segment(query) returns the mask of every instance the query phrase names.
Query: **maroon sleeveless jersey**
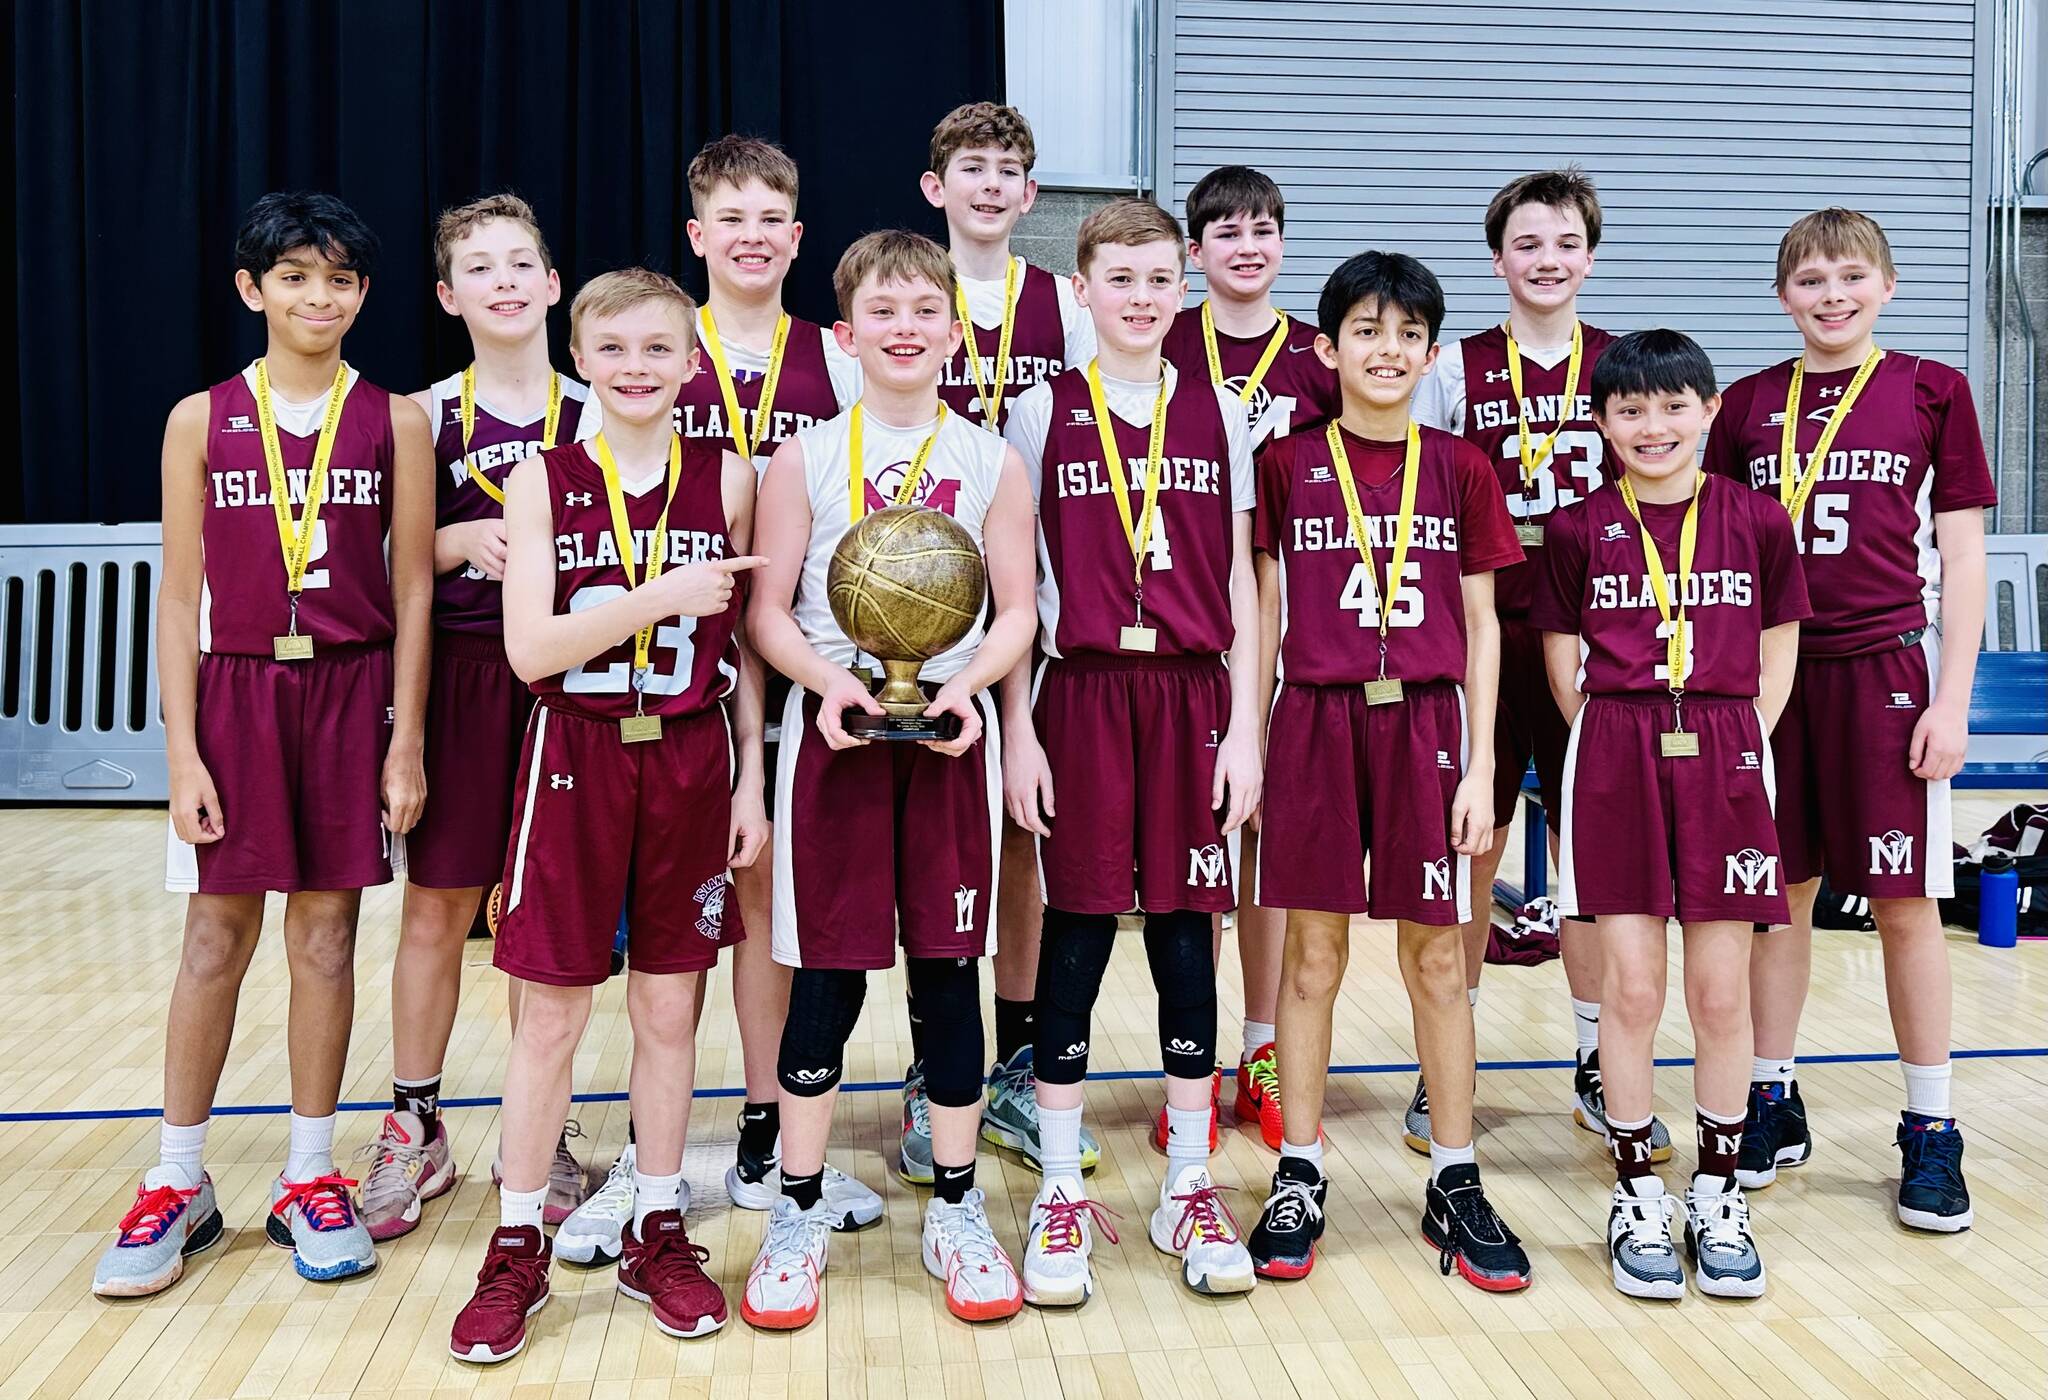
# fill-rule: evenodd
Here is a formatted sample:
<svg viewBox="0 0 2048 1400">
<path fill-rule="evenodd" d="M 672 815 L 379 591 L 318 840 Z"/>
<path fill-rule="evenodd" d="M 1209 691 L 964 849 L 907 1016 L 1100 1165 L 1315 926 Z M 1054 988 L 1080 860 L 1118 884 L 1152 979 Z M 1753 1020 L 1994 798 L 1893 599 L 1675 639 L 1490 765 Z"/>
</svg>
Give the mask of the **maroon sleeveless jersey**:
<svg viewBox="0 0 2048 1400">
<path fill-rule="evenodd" d="M 986 423 L 973 372 L 968 367 L 965 339 L 947 363 L 940 379 L 939 394 L 950 410 L 991 431 L 1000 432 L 1012 404 L 1022 391 L 1058 376 L 1065 367 L 1066 340 L 1055 275 L 1027 262 L 1018 293 L 1008 366 L 998 423 Z M 974 332 L 983 382 L 993 391 L 1001 328 L 976 326 Z"/>
<path fill-rule="evenodd" d="M 1668 631 L 1653 592 L 1638 528 L 1618 490 L 1604 490 L 1553 514 L 1548 522 L 1529 621 L 1543 631 L 1578 635 L 1581 642 L 1580 687 L 1584 694 L 1653 694 L 1668 691 Z M 1709 477 L 1701 494 L 1694 565 L 1685 594 L 1688 643 L 1686 693 L 1707 696 L 1756 697 L 1760 688 L 1761 632 L 1812 613 L 1786 512 L 1767 498 Z M 1675 605 L 1682 523 L 1689 503 L 1639 503 L 1659 551 Z"/>
<path fill-rule="evenodd" d="M 1933 624 L 1938 606 L 1941 561 L 1934 537 L 1935 513 L 1992 506 L 1997 499 L 1968 382 L 1949 365 L 1890 351 L 1869 379 L 1829 449 L 1828 458 L 1794 528 L 1815 603 L 1813 619 L 1801 632 L 1801 654 L 1844 655 L 1895 649 L 1901 636 Z M 1778 501 L 1783 423 L 1792 362 L 1787 361 L 1731 384 L 1711 429 L 1704 458 L 1707 470 L 1739 480 Z M 1856 370 L 1804 375 L 1795 449 L 1802 471 Z"/>
<path fill-rule="evenodd" d="M 1385 589 L 1396 543 L 1407 444 L 1363 439 L 1343 434 L 1374 559 L 1374 574 L 1365 572 L 1324 432 L 1300 433 L 1270 444 L 1260 457 L 1256 546 L 1278 562 L 1281 578 L 1281 677 L 1302 684 L 1357 684 L 1380 676 L 1379 593 Z M 1448 433 L 1424 426 L 1409 547 L 1389 614 L 1385 676 L 1415 683 L 1464 681 L 1467 668 L 1462 577 L 1517 564 L 1523 557 L 1489 464 L 1475 447 Z"/>
<path fill-rule="evenodd" d="M 561 614 L 598 606 L 625 594 L 629 586 L 618 556 L 602 472 L 583 444 L 574 442 L 545 453 L 556 556 L 555 613 Z M 653 630 L 643 712 L 673 716 L 708 710 L 734 687 L 739 663 L 734 633 L 741 613 L 742 591 L 738 590 L 724 612 L 707 617 L 667 617 Z M 664 570 L 732 553 L 722 494 L 722 449 L 714 443 L 685 441 L 681 479 L 668 518 Z M 635 646 L 630 636 L 573 671 L 533 682 L 532 689 L 559 707 L 600 719 L 635 714 L 631 677 Z M 643 577 L 650 538 L 663 509 L 666 475 L 642 494 L 625 493 L 637 576 Z"/>
<path fill-rule="evenodd" d="M 435 436 L 437 528 L 474 520 L 502 517 L 503 507 L 472 480 L 462 454 L 461 374 L 437 382 L 429 392 L 436 413 Z M 502 635 L 501 583 L 488 578 L 466 561 L 436 578 L 433 614 L 436 628 L 487 635 Z M 469 448 L 478 470 L 501 491 L 515 463 L 544 451 L 545 415 L 525 423 L 510 423 L 477 402 Z M 575 442 L 588 393 L 587 387 L 564 376 L 556 443 Z"/>
<path fill-rule="evenodd" d="M 257 415 L 252 368 L 209 389 L 209 422 L 205 455 L 207 482 L 202 531 L 204 595 L 199 616 L 202 651 L 269 657 L 291 622 L 286 576 Z M 394 613 L 386 555 L 386 538 L 391 520 L 393 444 L 390 394 L 351 371 L 351 386 L 341 415 L 298 605 L 298 631 L 320 645 L 388 644 L 394 634 Z M 326 396 L 302 436 L 286 427 L 291 408 L 276 401 L 279 444 L 295 519 L 301 519 Z"/>
<path fill-rule="evenodd" d="M 1234 636 L 1229 593 L 1233 535 L 1228 443 L 1217 393 L 1205 374 L 1179 374 L 1167 409 L 1160 484 L 1143 585 L 1143 624 L 1156 630 L 1158 655 L 1218 655 L 1230 649 Z M 1113 498 L 1114 484 L 1105 465 L 1085 369 L 1059 374 L 1051 386 L 1052 415 L 1042 459 L 1039 517 L 1043 550 L 1040 608 L 1046 653 L 1061 657 L 1087 652 L 1121 654 L 1120 631 L 1134 622 L 1134 560 Z M 1133 526 L 1141 516 L 1150 424 L 1132 425 L 1111 414 L 1113 430 L 1124 457 Z"/>
<path fill-rule="evenodd" d="M 1513 520 L 1539 523 L 1555 509 L 1589 496 L 1611 478 L 1605 443 L 1592 417 L 1591 380 L 1599 355 L 1618 338 L 1614 334 L 1582 323 L 1583 358 L 1572 404 L 1562 403 L 1569 358 L 1547 368 L 1525 355 L 1522 360 L 1522 403 L 1534 451 L 1555 427 L 1564 426 L 1526 492 L 1522 478 L 1517 408 L 1512 390 L 1504 329 L 1498 324 L 1461 341 L 1466 399 L 1464 437 L 1482 450 L 1494 468 Z M 1496 610 L 1503 618 L 1521 618 L 1527 613 L 1534 583 L 1535 551 L 1530 550 L 1531 563 L 1502 571 L 1496 580 Z"/>
<path fill-rule="evenodd" d="M 768 424 L 762 433 L 757 470 L 765 470 L 766 457 L 796 432 L 837 415 L 840 408 L 826 362 L 821 327 L 791 315 L 782 366 Z M 699 345 L 699 371 L 681 385 L 675 411 L 676 430 L 687 439 L 708 439 L 728 450 L 736 450 L 718 374 L 707 349 Z M 739 429 L 742 436 L 752 432 L 766 373 L 733 367 L 734 390 L 744 421 Z M 701 316 L 697 327 L 702 338 Z"/>
<path fill-rule="evenodd" d="M 1325 422 L 1341 413 L 1341 398 L 1336 374 L 1313 351 L 1318 332 L 1314 323 L 1290 316 L 1286 336 L 1267 372 L 1244 405 L 1254 447 L 1311 424 Z M 1174 318 L 1162 346 L 1162 354 L 1184 375 L 1208 380 L 1210 373 L 1199 305 L 1185 308 Z M 1255 337 L 1236 337 L 1217 331 L 1218 361 L 1224 375 L 1223 387 L 1241 394 L 1271 340 L 1271 332 Z"/>
</svg>

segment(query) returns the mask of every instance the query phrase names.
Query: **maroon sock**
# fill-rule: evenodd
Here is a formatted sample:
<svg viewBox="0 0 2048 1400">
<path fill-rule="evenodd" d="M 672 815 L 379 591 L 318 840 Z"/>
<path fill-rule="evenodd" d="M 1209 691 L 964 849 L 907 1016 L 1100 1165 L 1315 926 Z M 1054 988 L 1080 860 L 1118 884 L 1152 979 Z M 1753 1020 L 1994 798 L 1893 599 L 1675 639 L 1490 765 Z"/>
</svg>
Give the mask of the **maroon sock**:
<svg viewBox="0 0 2048 1400">
<path fill-rule="evenodd" d="M 1743 1119 L 1722 1120 L 1696 1105 L 1696 1140 L 1698 1148 L 1698 1174 L 1733 1179 L 1743 1135 Z"/>
<path fill-rule="evenodd" d="M 1651 1134 L 1654 1116 L 1632 1126 L 1620 1124 L 1609 1118 L 1608 1123 L 1610 1152 L 1619 1179 L 1624 1183 L 1654 1174 L 1651 1156 Z"/>
</svg>

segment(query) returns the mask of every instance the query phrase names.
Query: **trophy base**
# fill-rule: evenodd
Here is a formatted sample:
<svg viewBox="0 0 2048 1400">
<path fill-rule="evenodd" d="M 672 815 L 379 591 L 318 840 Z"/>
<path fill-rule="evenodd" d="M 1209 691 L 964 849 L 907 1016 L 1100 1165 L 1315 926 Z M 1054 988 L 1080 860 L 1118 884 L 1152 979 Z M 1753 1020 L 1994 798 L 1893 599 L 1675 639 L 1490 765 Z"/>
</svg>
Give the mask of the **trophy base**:
<svg viewBox="0 0 2048 1400">
<path fill-rule="evenodd" d="M 843 712 L 841 723 L 846 734 L 868 740 L 917 742 L 928 741 L 949 741 L 959 737 L 962 727 L 961 717 L 950 713 L 932 717 L 923 716 L 873 715 L 863 710 L 851 708 Z"/>
</svg>

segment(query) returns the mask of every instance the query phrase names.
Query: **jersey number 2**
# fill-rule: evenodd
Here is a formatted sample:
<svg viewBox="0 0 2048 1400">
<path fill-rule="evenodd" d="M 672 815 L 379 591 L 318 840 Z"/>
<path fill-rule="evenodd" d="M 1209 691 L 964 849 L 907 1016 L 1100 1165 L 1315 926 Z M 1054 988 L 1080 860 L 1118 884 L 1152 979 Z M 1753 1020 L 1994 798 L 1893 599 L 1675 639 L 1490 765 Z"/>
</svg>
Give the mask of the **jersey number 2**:
<svg viewBox="0 0 2048 1400">
<path fill-rule="evenodd" d="M 672 651 L 675 658 L 672 668 L 664 670 L 655 657 L 643 688 L 648 695 L 674 695 L 684 690 L 694 670 L 694 637 L 696 617 L 669 620 L 657 626 L 652 641 L 654 649 Z M 623 659 L 608 663 L 596 658 L 564 675 L 563 688 L 566 693 L 601 694 L 622 694 L 630 691 L 631 663 Z M 618 584 L 593 584 L 577 590 L 568 603 L 572 613 L 592 609 L 626 595 L 627 589 Z"/>
</svg>

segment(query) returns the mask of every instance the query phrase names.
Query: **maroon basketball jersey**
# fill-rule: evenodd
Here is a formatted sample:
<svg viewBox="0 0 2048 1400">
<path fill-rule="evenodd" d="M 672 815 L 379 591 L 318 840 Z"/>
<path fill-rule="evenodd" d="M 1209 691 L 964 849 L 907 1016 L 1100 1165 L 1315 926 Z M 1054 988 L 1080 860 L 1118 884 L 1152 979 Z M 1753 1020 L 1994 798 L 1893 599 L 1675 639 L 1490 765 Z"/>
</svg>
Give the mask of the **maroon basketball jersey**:
<svg viewBox="0 0 2048 1400">
<path fill-rule="evenodd" d="M 429 397 L 434 406 L 438 528 L 473 520 L 502 517 L 504 507 L 473 481 L 464 458 L 461 404 L 461 373 L 433 384 Z M 466 562 L 435 579 L 434 625 L 447 630 L 502 635 L 501 584 Z M 545 414 L 522 424 L 501 419 L 479 399 L 475 408 L 469 451 L 477 468 L 500 492 L 515 463 L 544 450 Z M 556 443 L 576 442 L 588 394 L 586 386 L 564 376 Z"/>
<path fill-rule="evenodd" d="M 211 388 L 206 454 L 207 485 L 202 530 L 204 593 L 199 614 L 202 651 L 270 657 L 274 638 L 289 631 L 290 609 L 285 570 L 257 414 L 253 364 L 240 374 Z M 390 474 L 393 462 L 390 393 L 349 370 L 350 389 L 340 418 L 297 608 L 297 630 L 319 645 L 387 644 L 394 636 L 394 613 L 386 555 L 391 509 Z M 301 405 L 283 403 L 272 389 L 278 439 L 295 520 L 303 518 L 310 471 L 328 398 Z"/>
<path fill-rule="evenodd" d="M 1066 339 L 1055 275 L 1026 262 L 1018 292 L 1008 366 L 998 423 L 987 423 L 973 373 L 969 368 L 965 338 L 944 368 L 939 385 L 939 394 L 950 410 L 991 431 L 1000 432 L 1012 403 L 1022 391 L 1058 376 L 1065 367 Z M 994 389 L 1001 327 L 974 326 L 982 382 Z"/>
<path fill-rule="evenodd" d="M 825 357 L 822 328 L 792 315 L 785 341 L 784 357 L 769 420 L 761 435 L 756 470 L 765 470 L 766 460 L 780 444 L 800 430 L 835 416 L 841 410 Z M 708 349 L 700 346 L 699 371 L 681 386 L 675 411 L 676 430 L 685 438 L 710 439 L 727 450 L 737 450 L 717 372 Z M 753 431 L 766 372 L 732 363 L 731 350 L 725 351 L 733 376 L 735 395 L 744 420 L 739 429 L 742 438 Z M 698 331 L 701 340 L 704 331 L 700 315 Z"/>
<path fill-rule="evenodd" d="M 1539 523 L 1554 510 L 1590 495 L 1610 478 L 1605 443 L 1592 417 L 1591 380 L 1599 355 L 1619 337 L 1582 323 L 1582 361 L 1572 404 L 1563 404 L 1569 357 L 1547 368 L 1528 356 L 1522 356 L 1522 413 L 1526 414 L 1533 455 L 1553 429 L 1563 427 L 1526 492 L 1523 484 L 1517 411 L 1507 359 L 1507 336 L 1498 324 L 1461 341 L 1467 405 L 1463 436 L 1480 448 L 1492 464 L 1514 521 Z M 1527 614 L 1534 583 L 1535 549 L 1530 549 L 1531 563 L 1503 570 L 1496 580 L 1496 608 L 1501 617 L 1520 618 Z"/>
<path fill-rule="evenodd" d="M 573 443 L 545 453 L 556 556 L 555 610 L 558 615 L 601 605 L 629 591 L 618 555 L 602 472 L 584 443 Z M 713 616 L 665 618 L 653 631 L 644 697 L 645 714 L 680 715 L 708 709 L 731 690 L 737 679 L 738 656 L 734 633 L 741 613 L 743 590 L 737 590 L 726 610 Z M 722 490 L 723 450 L 718 444 L 685 440 L 681 478 L 668 517 L 664 570 L 731 554 Z M 535 693 L 561 696 L 561 706 L 597 718 L 625 717 L 636 712 L 631 677 L 635 646 L 631 636 L 572 671 L 532 683 Z M 649 543 L 664 506 L 666 474 L 640 494 L 625 493 L 637 577 L 643 578 Z"/>
<path fill-rule="evenodd" d="M 1553 514 L 1548 523 L 1529 622 L 1543 631 L 1578 635 L 1581 643 L 1580 688 L 1586 694 L 1661 693 L 1669 689 L 1667 628 L 1650 584 L 1640 533 L 1619 490 L 1604 490 Z M 1760 634 L 1769 628 L 1810 616 L 1811 610 L 1788 518 L 1771 500 L 1708 477 L 1700 497 L 1694 566 L 1685 595 L 1689 658 L 1685 688 L 1689 694 L 1752 698 L 1760 693 Z M 1674 606 L 1682 524 L 1689 502 L 1639 503 L 1665 568 Z"/>
<path fill-rule="evenodd" d="M 1051 385 L 1051 421 L 1043 452 L 1039 510 L 1042 547 L 1040 609 L 1047 654 L 1121 653 L 1120 630 L 1134 624 L 1134 559 L 1112 493 L 1115 487 L 1104 461 L 1085 368 L 1061 373 Z M 1166 413 L 1160 483 L 1144 578 L 1143 623 L 1157 630 L 1157 655 L 1216 655 L 1228 650 L 1234 637 L 1228 592 L 1233 540 L 1229 447 L 1217 393 L 1205 374 L 1178 374 Z M 1111 413 L 1112 428 L 1123 455 L 1134 526 L 1142 513 L 1150 424 L 1129 424 Z"/>
<path fill-rule="evenodd" d="M 1337 416 L 1341 411 L 1341 398 L 1336 374 L 1313 351 L 1318 332 L 1314 324 L 1291 316 L 1281 348 L 1244 405 L 1254 446 Z M 1161 351 L 1184 375 L 1207 380 L 1210 373 L 1199 305 L 1182 309 L 1170 326 Z M 1272 333 L 1246 338 L 1217 331 L 1216 336 L 1219 363 L 1225 376 L 1223 386 L 1240 395 L 1270 343 Z"/>
<path fill-rule="evenodd" d="M 1374 572 L 1369 578 L 1352 532 L 1343 494 L 1324 431 L 1295 434 L 1268 446 L 1260 457 L 1256 546 L 1278 562 L 1281 578 L 1281 676 L 1303 684 L 1353 684 L 1380 676 L 1379 592 L 1385 588 L 1396 542 L 1407 443 L 1371 441 L 1343 434 L 1374 558 Z M 1520 562 L 1522 555 L 1488 461 L 1472 446 L 1451 434 L 1424 426 L 1409 547 L 1389 617 L 1385 675 L 1406 681 L 1463 683 L 1467 667 L 1462 578 Z"/>
<path fill-rule="evenodd" d="M 1901 637 L 1935 622 L 1941 575 L 1933 518 L 1938 512 L 1993 506 L 1996 496 L 1967 379 L 1948 365 L 1889 351 L 1869 379 L 1838 434 L 1795 528 L 1816 611 L 1801 635 L 1801 654 L 1846 655 L 1896 648 Z M 1710 432 L 1704 460 L 1708 470 L 1747 483 L 1774 501 L 1779 500 L 1779 460 L 1791 360 L 1738 381 L 1729 388 Z M 1804 375 L 1795 446 L 1801 471 L 1856 370 Z"/>
</svg>

